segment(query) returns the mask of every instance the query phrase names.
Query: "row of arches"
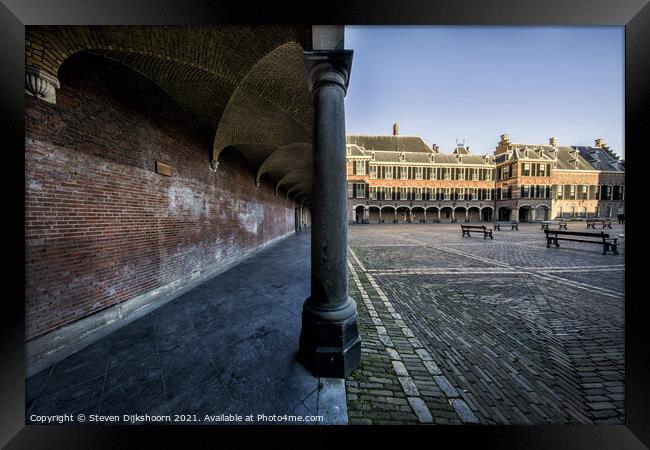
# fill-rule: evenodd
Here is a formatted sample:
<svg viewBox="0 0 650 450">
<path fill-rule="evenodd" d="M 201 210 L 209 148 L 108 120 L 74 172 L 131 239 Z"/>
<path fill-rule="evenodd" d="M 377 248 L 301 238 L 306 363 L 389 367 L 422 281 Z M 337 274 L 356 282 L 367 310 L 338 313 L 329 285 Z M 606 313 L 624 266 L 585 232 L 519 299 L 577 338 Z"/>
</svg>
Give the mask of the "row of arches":
<svg viewBox="0 0 650 450">
<path fill-rule="evenodd" d="M 423 223 L 446 222 L 468 222 L 492 221 L 493 213 L 493 207 L 489 206 L 481 208 L 477 207 L 467 207 L 458 206 L 454 208 L 450 206 L 440 207 L 432 206 L 428 207 L 420 206 L 414 206 L 412 207 L 404 205 L 399 206 L 385 205 L 380 207 L 375 205 L 357 205 L 353 207 L 356 223 Z"/>
<path fill-rule="evenodd" d="M 520 222 L 529 222 L 537 220 L 550 220 L 550 207 L 547 205 L 539 205 L 535 207 L 531 205 L 520 205 L 518 209 L 518 217 L 511 219 L 512 220 L 517 220 Z"/>
<path fill-rule="evenodd" d="M 433 206 L 426 207 L 422 206 L 392 205 L 379 206 L 375 205 L 353 205 L 354 219 L 355 223 L 427 223 L 476 222 L 506 221 L 517 220 L 521 222 L 528 222 L 536 220 L 548 220 L 550 213 L 549 205 L 539 205 L 535 207 L 528 205 L 519 206 L 518 212 L 513 212 L 512 208 L 506 205 L 497 207 L 496 218 L 493 206 L 472 206 L 468 207 L 462 206 L 445 206 L 441 207 Z"/>
</svg>

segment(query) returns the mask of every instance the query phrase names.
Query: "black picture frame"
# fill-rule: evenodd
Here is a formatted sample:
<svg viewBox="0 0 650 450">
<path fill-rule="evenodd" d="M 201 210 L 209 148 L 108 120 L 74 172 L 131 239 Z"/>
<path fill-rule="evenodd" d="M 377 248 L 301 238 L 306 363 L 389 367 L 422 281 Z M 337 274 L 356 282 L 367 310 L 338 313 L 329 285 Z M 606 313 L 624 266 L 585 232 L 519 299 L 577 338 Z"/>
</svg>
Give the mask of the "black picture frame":
<svg viewBox="0 0 650 450">
<path fill-rule="evenodd" d="M 24 219 L 24 198 L 18 186 L 24 186 L 24 105 L 24 25 L 177 25 L 297 23 L 365 25 L 370 24 L 456 25 L 567 25 L 574 26 L 625 25 L 625 132 L 626 154 L 626 272 L 625 327 L 626 363 L 626 424 L 618 426 L 479 426 L 386 428 L 376 427 L 266 427 L 257 429 L 272 433 L 290 432 L 295 442 L 307 445 L 319 431 L 339 445 L 353 433 L 365 433 L 385 440 L 387 431 L 402 431 L 424 439 L 425 444 L 451 439 L 454 446 L 472 443 L 474 448 L 633 449 L 650 447 L 649 329 L 644 311 L 647 294 L 643 291 L 643 265 L 630 263 L 640 257 L 644 231 L 635 231 L 642 220 L 644 200 L 636 187 L 647 151 L 648 109 L 650 102 L 650 4 L 645 0 L 510 0 L 492 1 L 470 0 L 438 0 L 426 2 L 411 0 L 378 4 L 374 0 L 316 3 L 310 10 L 288 3 L 269 2 L 263 5 L 203 0 L 144 0 L 136 1 L 102 0 L 87 1 L 79 0 L 3 0 L 0 4 L 0 56 L 2 124 L 6 129 L 2 136 L 4 155 L 11 159 L 4 166 L 5 225 L 3 258 L 6 263 L 0 333 L 0 446 L 10 449 L 70 448 L 123 448 L 156 446 L 155 442 L 167 443 L 171 433 L 180 433 L 185 440 L 198 438 L 196 447 L 223 445 L 223 434 L 236 433 L 238 438 L 253 435 L 242 427 L 189 427 L 41 426 L 24 424 L 24 279 Z M 416 445 L 416 440 L 409 439 L 404 445 Z"/>
</svg>

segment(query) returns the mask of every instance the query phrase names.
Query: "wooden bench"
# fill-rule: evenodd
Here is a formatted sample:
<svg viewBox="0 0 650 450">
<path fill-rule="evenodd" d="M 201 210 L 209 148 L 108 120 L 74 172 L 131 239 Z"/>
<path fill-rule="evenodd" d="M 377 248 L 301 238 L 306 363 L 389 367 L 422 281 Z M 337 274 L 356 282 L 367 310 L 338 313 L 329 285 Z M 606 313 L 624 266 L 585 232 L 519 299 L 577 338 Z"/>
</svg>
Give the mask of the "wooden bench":
<svg viewBox="0 0 650 450">
<path fill-rule="evenodd" d="M 472 230 L 479 231 L 483 233 L 485 239 L 489 236 L 492 240 L 493 238 L 493 233 L 492 235 L 493 230 L 491 229 L 486 228 L 486 226 L 477 226 L 465 225 L 461 225 L 462 235 L 462 237 L 466 237 L 464 236 L 471 237 L 470 233 Z"/>
<path fill-rule="evenodd" d="M 590 228 L 595 229 L 596 222 L 597 223 L 602 224 L 602 229 L 608 228 L 611 229 L 611 220 L 607 219 L 589 219 L 586 221 L 588 230 Z"/>
<path fill-rule="evenodd" d="M 511 227 L 511 231 L 514 230 L 515 230 L 519 231 L 518 226 L 518 222 L 517 222 L 514 221 L 509 223 L 505 222 L 494 222 L 494 224 L 493 225 L 495 230 L 497 230 L 501 231 L 501 225 L 508 225 L 508 223 Z"/>
<path fill-rule="evenodd" d="M 603 256 L 610 250 L 614 255 L 618 255 L 617 244 L 617 238 L 610 238 L 609 235 L 603 232 L 598 233 L 592 232 L 576 232 L 572 231 L 550 230 L 546 229 L 545 231 L 548 249 L 552 243 L 557 249 L 560 240 L 576 242 L 589 243 L 603 245 Z M 586 239 L 577 239 L 572 237 L 582 237 Z"/>
<path fill-rule="evenodd" d="M 550 225 L 559 225 L 558 229 L 561 230 L 567 230 L 567 226 L 566 222 L 562 221 L 542 221 L 541 225 L 541 229 L 544 230 L 548 230 Z"/>
</svg>

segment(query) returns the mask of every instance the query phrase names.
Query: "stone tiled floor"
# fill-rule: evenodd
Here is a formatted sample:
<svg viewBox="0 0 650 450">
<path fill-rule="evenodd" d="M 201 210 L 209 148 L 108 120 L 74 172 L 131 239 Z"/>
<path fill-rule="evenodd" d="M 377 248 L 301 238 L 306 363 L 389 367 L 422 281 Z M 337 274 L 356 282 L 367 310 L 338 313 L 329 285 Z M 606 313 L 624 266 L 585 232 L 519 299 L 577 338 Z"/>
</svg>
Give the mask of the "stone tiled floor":
<svg viewBox="0 0 650 450">
<path fill-rule="evenodd" d="M 30 378 L 26 381 L 26 421 L 31 415 L 78 414 L 124 415 L 128 414 L 171 415 L 180 414 L 204 416 L 229 413 L 314 415 L 317 411 L 319 379 L 313 377 L 295 360 L 300 330 L 302 304 L 309 294 L 309 232 L 286 239 L 237 266 Z"/>
<path fill-rule="evenodd" d="M 458 224 L 424 224 L 400 225 L 350 225 L 350 290 L 358 305 L 364 357 L 360 369 L 347 379 L 350 423 L 469 423 L 496 424 L 624 423 L 624 238 L 620 240 L 619 256 L 601 254 L 602 246 L 562 242 L 560 248 L 546 248 L 544 235 L 539 225 L 522 224 L 519 231 L 495 231 L 493 240 L 478 237 L 462 238 Z M 585 230 L 584 223 L 570 223 L 569 230 Z M 614 225 L 610 235 L 624 234 L 623 226 Z"/>
</svg>

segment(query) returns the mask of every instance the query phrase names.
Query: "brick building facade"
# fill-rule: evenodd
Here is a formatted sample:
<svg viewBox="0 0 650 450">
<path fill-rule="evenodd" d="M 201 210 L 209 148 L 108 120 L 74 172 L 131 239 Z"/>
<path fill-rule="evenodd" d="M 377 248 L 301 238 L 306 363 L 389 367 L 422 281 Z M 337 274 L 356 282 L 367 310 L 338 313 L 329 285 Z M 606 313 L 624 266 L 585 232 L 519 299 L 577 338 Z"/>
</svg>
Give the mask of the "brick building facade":
<svg viewBox="0 0 650 450">
<path fill-rule="evenodd" d="M 99 57 L 77 56 L 70 59 L 59 73 L 60 87 L 56 106 L 27 95 L 26 188 L 26 332 L 28 338 L 36 337 L 75 320 L 173 282 L 211 270 L 246 251 L 294 231 L 294 202 L 275 192 L 266 182 L 254 191 L 251 170 L 231 155 L 223 155 L 223 176 L 215 177 L 206 163 L 200 135 L 183 111 L 149 81 Z M 164 161 L 172 167 L 172 177 L 156 173 L 154 161 Z"/>
<path fill-rule="evenodd" d="M 598 138 L 593 147 L 559 145 L 553 136 L 545 145 L 512 143 L 507 135 L 503 134 L 493 154 L 485 155 L 473 155 L 469 147 L 458 143 L 450 154 L 442 154 L 437 145 L 428 146 L 420 137 L 399 135 L 396 123 L 391 136 L 373 136 L 347 135 L 347 148 L 348 210 L 350 222 L 357 223 L 441 222 L 511 220 L 524 222 L 562 218 L 612 217 L 624 213 L 624 163 Z"/>
<path fill-rule="evenodd" d="M 302 53 L 311 46 L 311 27 L 82 27 L 26 27 L 25 138 L 25 313 L 28 366 L 84 342 L 101 330 L 161 304 L 296 231 L 310 226 L 311 154 L 313 108 Z"/>
</svg>

